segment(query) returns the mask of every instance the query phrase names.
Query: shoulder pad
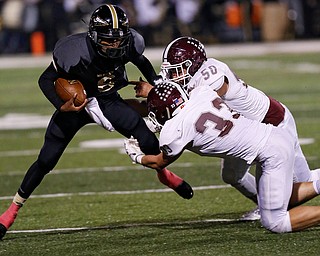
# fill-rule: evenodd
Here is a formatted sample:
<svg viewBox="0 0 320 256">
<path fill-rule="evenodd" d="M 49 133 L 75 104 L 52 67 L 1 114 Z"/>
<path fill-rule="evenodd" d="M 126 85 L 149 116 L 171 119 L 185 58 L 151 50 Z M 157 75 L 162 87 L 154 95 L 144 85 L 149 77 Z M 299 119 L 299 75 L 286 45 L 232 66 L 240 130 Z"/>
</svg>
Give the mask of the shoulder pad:
<svg viewBox="0 0 320 256">
<path fill-rule="evenodd" d="M 141 34 L 140 34 L 135 30 L 131 28 L 130 27 L 130 31 L 133 39 L 133 46 L 137 53 L 141 56 L 145 49 L 145 43 L 144 39 Z"/>
<path fill-rule="evenodd" d="M 90 60 L 90 56 L 86 39 L 86 33 L 77 34 L 68 36 L 61 39 L 57 42 L 53 51 L 53 59 L 56 65 L 63 69 L 64 71 L 69 72 L 70 68 L 75 66 L 79 63 L 81 59 Z"/>
</svg>

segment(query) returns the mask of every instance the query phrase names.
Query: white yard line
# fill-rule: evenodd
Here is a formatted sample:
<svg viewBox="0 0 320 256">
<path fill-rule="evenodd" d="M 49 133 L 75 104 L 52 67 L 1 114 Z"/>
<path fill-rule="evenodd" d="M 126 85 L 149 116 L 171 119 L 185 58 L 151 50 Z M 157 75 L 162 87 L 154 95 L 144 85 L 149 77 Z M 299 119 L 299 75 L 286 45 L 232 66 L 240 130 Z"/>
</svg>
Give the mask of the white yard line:
<svg viewBox="0 0 320 256">
<path fill-rule="evenodd" d="M 202 220 L 181 221 L 175 222 L 161 222 L 139 223 L 131 223 L 119 225 L 110 225 L 102 226 L 88 227 L 60 228 L 37 229 L 33 230 L 13 230 L 6 232 L 10 234 L 33 233 L 43 233 L 60 232 L 81 231 L 98 230 L 126 228 L 146 227 L 159 226 L 165 226 L 186 225 L 199 224 L 208 223 L 212 223 L 235 222 L 239 222 L 242 220 L 236 219 L 206 219 Z"/>
<path fill-rule="evenodd" d="M 47 194 L 39 195 L 31 195 L 30 198 L 59 198 L 63 197 L 80 196 L 84 196 L 105 195 L 125 195 L 136 194 L 157 193 L 162 193 L 173 192 L 173 190 L 169 188 L 166 188 L 162 189 L 147 189 L 143 190 L 121 191 L 112 191 L 92 192 L 88 192 L 66 193 Z M 228 185 L 210 185 L 208 186 L 203 186 L 193 187 L 194 192 L 195 191 L 206 190 L 216 189 L 229 188 L 232 186 Z M 14 197 L 12 196 L 2 196 L 1 198 L 0 196 L 0 201 L 12 199 Z"/>
<path fill-rule="evenodd" d="M 79 143 L 79 148 L 73 147 L 75 148 L 67 148 L 64 154 L 68 154 L 84 152 L 99 150 L 115 149 L 119 149 L 119 153 L 121 153 L 125 154 L 123 147 L 123 144 L 124 138 L 120 138 L 122 139 L 106 139 L 96 140 L 84 141 Z M 30 156 L 35 155 L 35 156 L 39 154 L 39 149 L 33 149 L 29 150 L 22 150 L 4 151 L 0 151 L 0 158 L 14 157 L 23 156 Z M 300 145 L 305 145 L 312 144 L 315 142 L 314 138 L 299 138 Z"/>
<path fill-rule="evenodd" d="M 80 173 L 101 172 L 116 172 L 120 171 L 137 170 L 143 170 L 147 168 L 140 165 L 136 165 L 132 164 L 133 165 L 121 166 L 115 166 L 93 167 L 85 167 L 73 168 L 59 169 L 55 169 L 49 173 L 49 175 L 53 175 L 71 173 Z M 0 171 L 0 176 L 15 176 L 24 175 L 26 170 L 22 171 L 11 171 L 7 173 L 1 173 Z M 186 162 L 184 163 L 176 163 L 172 164 L 172 167 L 178 167 L 183 168 L 195 166 L 195 164 L 190 162 Z M 207 166 L 212 166 L 214 162 L 210 162 Z M 201 166 L 204 166 L 204 163 L 202 163 Z"/>
<path fill-rule="evenodd" d="M 296 41 L 270 42 L 244 43 L 226 44 L 205 45 L 207 54 L 207 56 L 217 58 L 223 57 L 246 56 L 258 56 L 267 54 L 284 53 L 309 53 L 320 52 L 320 40 L 298 40 Z M 2 55 L 0 58 L 0 69 L 35 67 L 42 67 L 44 68 L 48 66 L 52 59 L 52 55 L 49 53 L 42 56 L 33 56 L 29 54 Z M 160 62 L 164 47 L 150 47 L 145 50 L 144 55 L 152 62 Z"/>
<path fill-rule="evenodd" d="M 126 228 L 137 227 L 160 226 L 185 225 L 198 224 L 204 223 L 237 222 L 241 220 L 235 219 L 207 219 L 203 220 L 188 221 L 174 222 L 166 222 L 144 223 L 135 223 L 119 225 L 112 225 L 91 227 L 59 228 L 38 229 L 30 230 L 11 230 L 6 233 L 12 234 L 31 233 L 41 233 L 62 232 L 79 231 L 98 230 L 109 229 Z M 94 192 L 72 193 L 66 193 L 54 194 L 40 195 L 30 196 L 33 198 L 49 198 L 77 196 L 98 195 L 115 195 L 128 194 L 149 193 L 172 192 L 172 189 L 150 189 L 148 190 L 124 191 Z M 200 190 L 215 189 L 228 188 L 232 186 L 226 185 L 212 185 L 210 186 L 201 186 L 192 188 L 195 190 Z M 0 200 L 8 199 L 10 198 L 0 197 Z"/>
</svg>

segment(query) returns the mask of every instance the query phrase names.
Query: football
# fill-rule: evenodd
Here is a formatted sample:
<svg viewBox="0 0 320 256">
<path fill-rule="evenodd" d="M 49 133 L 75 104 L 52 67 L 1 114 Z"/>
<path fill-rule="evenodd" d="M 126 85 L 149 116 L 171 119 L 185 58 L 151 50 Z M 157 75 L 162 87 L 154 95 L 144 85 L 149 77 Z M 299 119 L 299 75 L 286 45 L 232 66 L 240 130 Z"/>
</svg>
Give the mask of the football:
<svg viewBox="0 0 320 256">
<path fill-rule="evenodd" d="M 78 94 L 77 95 L 74 101 L 75 106 L 79 106 L 85 101 L 86 97 L 86 92 L 81 82 L 77 80 L 67 80 L 62 78 L 58 78 L 55 82 L 55 89 L 59 97 L 65 102 L 69 100 L 73 97 L 76 92 Z"/>
</svg>

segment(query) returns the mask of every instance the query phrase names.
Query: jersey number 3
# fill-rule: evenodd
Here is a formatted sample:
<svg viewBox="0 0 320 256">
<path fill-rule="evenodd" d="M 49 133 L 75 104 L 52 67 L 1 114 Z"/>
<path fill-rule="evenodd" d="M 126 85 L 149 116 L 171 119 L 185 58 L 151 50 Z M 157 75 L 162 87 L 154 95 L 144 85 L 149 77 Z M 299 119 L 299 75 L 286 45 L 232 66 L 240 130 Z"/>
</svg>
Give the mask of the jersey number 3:
<svg viewBox="0 0 320 256">
<path fill-rule="evenodd" d="M 195 124 L 196 131 L 203 134 L 208 127 L 206 125 L 207 121 L 212 121 L 215 125 L 214 129 L 220 131 L 219 137 L 223 137 L 223 136 L 227 135 L 233 126 L 232 122 L 228 120 L 225 120 L 219 116 L 218 116 L 211 112 L 204 112 L 206 113 L 202 113 L 198 119 Z M 222 106 L 220 105 L 225 104 L 220 98 L 215 98 L 212 102 L 213 107 L 219 110 L 220 110 Z"/>
</svg>

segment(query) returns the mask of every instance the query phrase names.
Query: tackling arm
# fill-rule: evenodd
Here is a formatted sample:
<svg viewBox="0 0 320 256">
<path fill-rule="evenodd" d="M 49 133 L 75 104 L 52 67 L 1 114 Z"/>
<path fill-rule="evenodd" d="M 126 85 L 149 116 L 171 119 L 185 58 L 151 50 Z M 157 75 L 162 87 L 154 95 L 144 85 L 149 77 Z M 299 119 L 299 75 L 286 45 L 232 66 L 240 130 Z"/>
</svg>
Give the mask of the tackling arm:
<svg viewBox="0 0 320 256">
<path fill-rule="evenodd" d="M 134 163 L 138 163 L 145 166 L 156 170 L 159 171 L 163 170 L 164 168 L 179 158 L 182 153 L 182 152 L 179 154 L 175 156 L 168 156 L 166 155 L 162 152 L 157 155 L 146 155 L 142 152 L 140 148 L 137 140 L 132 137 L 132 138 L 124 140 L 124 144 L 126 152 Z"/>
<path fill-rule="evenodd" d="M 180 154 L 177 156 L 167 156 L 162 152 L 157 155 L 144 155 L 141 159 L 141 164 L 150 168 L 155 169 L 158 171 L 162 170 L 163 169 L 170 164 L 179 158 L 181 154 Z"/>
</svg>

